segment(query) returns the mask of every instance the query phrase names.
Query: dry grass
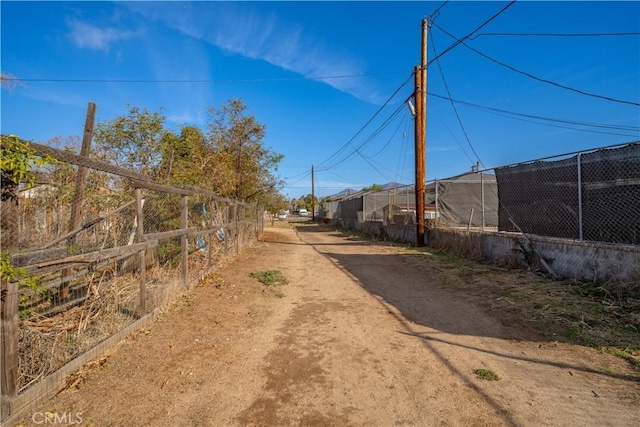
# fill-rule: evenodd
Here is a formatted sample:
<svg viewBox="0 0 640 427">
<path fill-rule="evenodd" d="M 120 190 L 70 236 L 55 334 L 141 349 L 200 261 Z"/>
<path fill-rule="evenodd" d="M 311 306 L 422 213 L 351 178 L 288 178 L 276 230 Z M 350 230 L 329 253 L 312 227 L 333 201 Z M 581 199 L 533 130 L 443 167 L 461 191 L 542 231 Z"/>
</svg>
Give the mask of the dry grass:
<svg viewBox="0 0 640 427">
<path fill-rule="evenodd" d="M 401 251 L 406 256 L 412 258 L 412 262 L 425 269 L 437 269 L 445 278 L 444 287 L 463 293 L 467 297 L 472 296 L 482 305 L 493 312 L 506 326 L 521 325 L 548 339 L 571 342 L 603 349 L 610 353 L 621 355 L 636 367 L 640 369 L 640 282 L 623 282 L 589 283 L 567 280 L 553 280 L 534 272 L 502 267 L 460 258 L 448 252 L 439 252 L 426 248 L 406 248 Z"/>
<path fill-rule="evenodd" d="M 92 285 L 86 287 L 87 297 L 79 304 L 53 315 L 48 315 L 49 309 L 41 313 L 31 312 L 28 318 L 21 321 L 19 328 L 19 390 L 23 390 L 42 379 L 100 342 L 124 328 L 138 318 L 139 294 L 139 277 L 134 274 L 125 274 L 98 286 Z M 147 312 L 155 307 L 166 307 L 184 289 L 179 281 L 175 272 L 158 267 L 153 267 L 147 271 L 148 282 L 147 289 Z"/>
<path fill-rule="evenodd" d="M 100 273 L 88 274 L 82 281 L 74 284 L 73 302 L 61 304 L 50 298 L 30 303 L 27 309 L 23 310 L 19 327 L 19 344 L 18 389 L 22 391 L 34 384 L 105 339 L 121 330 L 140 317 L 139 275 L 130 271 L 118 276 L 113 266 Z M 187 291 L 181 280 L 179 263 L 168 262 L 164 265 L 148 266 L 146 273 L 146 313 L 155 308 L 166 309 Z M 192 285 L 202 280 L 203 274 L 219 267 L 237 252 L 235 246 L 239 243 L 241 248 L 246 248 L 255 242 L 255 231 L 252 225 L 243 228 L 238 242 L 233 236 L 227 241 L 212 245 L 211 252 L 198 250 L 188 256 L 189 274 L 188 283 Z M 72 377 L 70 386 L 75 386 L 76 377 Z M 82 378 L 84 367 L 77 378 Z M 136 263 L 136 257 L 131 257 L 132 261 Z"/>
</svg>

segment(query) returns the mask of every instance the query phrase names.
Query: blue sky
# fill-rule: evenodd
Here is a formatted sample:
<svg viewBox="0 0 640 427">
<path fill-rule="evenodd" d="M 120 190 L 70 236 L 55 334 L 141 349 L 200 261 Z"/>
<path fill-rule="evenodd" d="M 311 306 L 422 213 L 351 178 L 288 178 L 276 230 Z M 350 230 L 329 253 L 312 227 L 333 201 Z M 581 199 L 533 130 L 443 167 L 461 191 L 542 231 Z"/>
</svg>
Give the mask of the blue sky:
<svg viewBox="0 0 640 427">
<path fill-rule="evenodd" d="M 376 183 L 413 182 L 413 119 L 404 104 L 413 91 L 412 69 L 420 62 L 421 20 L 431 15 L 443 2 L 81 2 L 1 2 L 1 71 L 25 80 L 22 86 L 1 92 L 1 132 L 44 143 L 55 136 L 82 135 L 87 102 L 97 103 L 97 121 L 105 121 L 125 113 L 129 104 L 165 113 L 168 127 L 206 124 L 206 108 L 223 104 L 230 99 L 241 98 L 258 121 L 266 125 L 265 144 L 285 156 L 278 173 L 288 182 L 283 192 L 293 198 L 310 192 L 310 167 L 316 164 L 316 195 L 323 196 Z M 640 139 L 640 36 L 516 36 L 511 33 L 598 34 L 640 32 L 640 2 L 552 2 L 518 1 L 464 42 L 493 59 L 536 77 L 594 95 L 586 95 L 545 83 L 501 66 L 458 44 L 428 68 L 427 180 L 465 173 L 478 159 L 488 167 Z M 428 53 L 429 60 L 455 42 L 443 30 L 461 39 L 509 3 L 449 1 L 433 16 Z M 467 103 L 455 103 L 462 128 L 448 98 L 442 74 L 453 99 Z"/>
</svg>

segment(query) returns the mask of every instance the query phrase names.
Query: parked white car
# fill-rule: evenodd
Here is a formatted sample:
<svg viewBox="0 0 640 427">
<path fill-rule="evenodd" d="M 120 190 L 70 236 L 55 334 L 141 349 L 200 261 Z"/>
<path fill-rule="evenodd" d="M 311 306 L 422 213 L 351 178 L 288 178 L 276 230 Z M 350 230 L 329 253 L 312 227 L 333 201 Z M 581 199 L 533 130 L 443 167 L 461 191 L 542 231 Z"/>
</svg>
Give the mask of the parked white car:
<svg viewBox="0 0 640 427">
<path fill-rule="evenodd" d="M 280 211 L 276 214 L 276 218 L 279 219 L 287 219 L 288 213 L 285 211 Z"/>
<path fill-rule="evenodd" d="M 305 209 L 300 209 L 299 212 L 299 216 L 301 217 L 305 217 L 309 216 L 308 213 L 309 212 Z"/>
</svg>

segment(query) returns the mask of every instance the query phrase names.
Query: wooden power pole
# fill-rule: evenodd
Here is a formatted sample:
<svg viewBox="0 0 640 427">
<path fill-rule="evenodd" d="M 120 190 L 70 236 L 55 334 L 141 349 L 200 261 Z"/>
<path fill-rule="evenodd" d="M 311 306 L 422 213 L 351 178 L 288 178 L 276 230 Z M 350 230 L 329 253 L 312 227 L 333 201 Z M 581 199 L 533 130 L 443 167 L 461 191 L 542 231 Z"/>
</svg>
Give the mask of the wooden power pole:
<svg viewBox="0 0 640 427">
<path fill-rule="evenodd" d="M 417 246 L 424 246 L 425 242 L 425 223 L 424 214 L 425 210 L 426 178 L 426 119 L 427 55 L 427 20 L 423 18 L 422 25 L 421 65 L 415 67 L 415 90 L 414 94 L 416 115 L 414 124 L 415 128 L 415 186 L 416 208 L 416 242 Z"/>
<path fill-rule="evenodd" d="M 314 167 L 312 164 L 311 171 L 311 179 L 312 183 L 311 188 L 312 192 L 311 193 L 312 197 L 311 201 L 312 221 L 315 221 L 315 198 L 314 177 Z"/>
</svg>

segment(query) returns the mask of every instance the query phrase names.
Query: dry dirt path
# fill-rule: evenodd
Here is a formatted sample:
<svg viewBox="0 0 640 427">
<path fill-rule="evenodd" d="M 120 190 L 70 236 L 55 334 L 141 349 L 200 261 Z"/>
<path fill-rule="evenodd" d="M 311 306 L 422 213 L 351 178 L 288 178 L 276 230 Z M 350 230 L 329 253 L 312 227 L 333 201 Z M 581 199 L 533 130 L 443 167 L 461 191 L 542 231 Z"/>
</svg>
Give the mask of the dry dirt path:
<svg viewBox="0 0 640 427">
<path fill-rule="evenodd" d="M 506 324 L 459 292 L 447 290 L 437 268 L 412 265 L 412 258 L 399 255 L 398 248 L 347 239 L 337 233 L 311 226 L 297 229 L 267 228 L 262 242 L 247 251 L 168 310 L 148 329 L 132 336 L 115 349 L 102 369 L 94 372 L 79 390 L 68 390 L 33 408 L 34 412 L 80 413 L 84 426 L 233 426 L 237 425 L 290 426 L 500 425 L 617 426 L 640 426 L 639 379 L 623 360 L 586 347 L 536 340 L 531 333 Z M 252 272 L 278 268 L 290 282 L 278 288 L 266 287 L 248 275 Z M 473 373 L 482 367 L 499 375 L 499 381 L 483 381 Z M 26 416 L 24 425 L 42 425 Z"/>
</svg>

